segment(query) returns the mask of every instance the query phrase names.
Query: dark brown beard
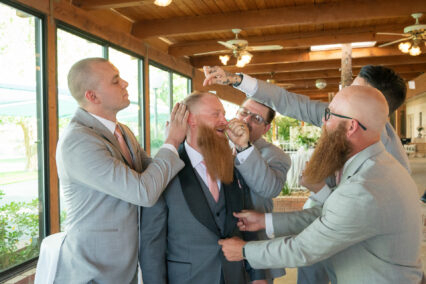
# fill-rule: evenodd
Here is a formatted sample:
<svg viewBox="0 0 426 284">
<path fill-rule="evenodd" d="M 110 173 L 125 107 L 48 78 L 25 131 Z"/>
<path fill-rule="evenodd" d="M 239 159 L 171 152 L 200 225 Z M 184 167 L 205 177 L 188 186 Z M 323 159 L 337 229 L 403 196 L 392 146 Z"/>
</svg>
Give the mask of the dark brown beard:
<svg viewBox="0 0 426 284">
<path fill-rule="evenodd" d="M 305 181 L 309 184 L 316 184 L 325 180 L 329 176 L 333 175 L 338 170 L 342 169 L 348 158 L 349 153 L 351 152 L 351 146 L 346 137 L 346 131 L 343 123 L 340 123 L 335 131 L 329 133 L 323 125 L 322 131 L 323 131 L 315 150 L 305 169 L 304 174 Z"/>
<path fill-rule="evenodd" d="M 197 143 L 206 164 L 207 171 L 213 179 L 218 179 L 222 182 L 228 184 L 233 181 L 234 157 L 233 157 L 231 148 L 226 137 L 221 137 L 217 135 L 215 130 L 205 125 L 201 125 L 198 132 Z"/>
</svg>

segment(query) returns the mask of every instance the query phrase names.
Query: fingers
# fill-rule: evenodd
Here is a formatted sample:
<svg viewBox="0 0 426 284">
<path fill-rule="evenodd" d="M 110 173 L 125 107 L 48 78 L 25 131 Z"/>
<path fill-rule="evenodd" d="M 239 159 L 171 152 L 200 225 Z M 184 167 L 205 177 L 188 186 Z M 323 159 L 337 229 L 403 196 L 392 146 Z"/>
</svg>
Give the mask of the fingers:
<svg viewBox="0 0 426 284">
<path fill-rule="evenodd" d="M 249 217 L 252 213 L 252 211 L 248 210 L 241 210 L 243 211 L 236 213 L 238 212 L 233 212 L 234 217 L 239 218 L 239 219 Z"/>
</svg>

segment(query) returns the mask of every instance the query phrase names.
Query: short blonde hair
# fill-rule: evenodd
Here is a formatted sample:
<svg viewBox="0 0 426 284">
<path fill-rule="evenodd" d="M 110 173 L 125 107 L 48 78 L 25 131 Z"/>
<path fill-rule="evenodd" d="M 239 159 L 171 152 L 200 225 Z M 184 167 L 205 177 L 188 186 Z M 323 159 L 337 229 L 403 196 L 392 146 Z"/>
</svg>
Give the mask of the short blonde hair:
<svg viewBox="0 0 426 284">
<path fill-rule="evenodd" d="M 183 105 L 184 103 L 189 111 L 189 112 L 193 112 L 194 107 L 195 107 L 203 97 L 210 95 L 214 96 L 218 98 L 217 95 L 214 94 L 209 92 L 193 91 L 192 93 L 185 97 L 184 101 L 183 99 Z"/>
<path fill-rule="evenodd" d="M 90 89 L 93 88 L 97 80 L 96 74 L 93 73 L 92 66 L 95 63 L 108 63 L 109 61 L 104 58 L 86 58 L 75 63 L 71 68 L 68 74 L 67 81 L 68 79 L 68 87 L 72 95 L 81 107 L 85 102 L 85 92 Z"/>
</svg>

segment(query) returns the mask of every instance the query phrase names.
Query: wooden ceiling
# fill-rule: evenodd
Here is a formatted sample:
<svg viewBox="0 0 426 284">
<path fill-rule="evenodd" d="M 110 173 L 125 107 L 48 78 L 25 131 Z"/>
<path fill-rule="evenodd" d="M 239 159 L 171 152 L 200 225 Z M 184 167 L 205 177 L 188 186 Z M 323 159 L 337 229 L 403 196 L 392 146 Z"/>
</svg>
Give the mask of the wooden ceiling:
<svg viewBox="0 0 426 284">
<path fill-rule="evenodd" d="M 376 35 L 376 32 L 387 32 L 402 33 L 405 26 L 415 24 L 410 13 L 421 12 L 426 13 L 426 0 L 354 0 L 350 1 L 344 0 L 174 0 L 168 7 L 160 7 L 153 4 L 154 0 L 71 0 L 72 4 L 87 11 L 109 10 L 120 15 L 131 24 L 130 34 L 173 56 L 186 58 L 193 67 L 200 68 L 204 65 L 222 65 L 217 56 L 222 53 L 204 54 L 227 49 L 216 41 L 225 41 L 235 38 L 231 30 L 237 28 L 242 30 L 240 38 L 247 40 L 250 46 L 269 45 L 281 45 L 284 49 L 275 51 L 251 51 L 253 57 L 250 63 L 243 68 L 236 68 L 234 57 L 224 68 L 233 72 L 243 72 L 264 80 L 273 77 L 277 83 L 286 85 L 290 90 L 306 94 L 318 99 L 328 99 L 328 92 L 337 92 L 340 79 L 341 50 L 319 51 L 310 51 L 310 45 L 372 41 L 377 42 L 375 47 L 363 48 L 353 48 L 352 55 L 353 75 L 356 76 L 361 66 L 368 64 L 383 65 L 393 68 L 407 80 L 417 77 L 426 70 L 426 46 L 422 45 L 423 54 L 415 57 L 401 53 L 396 45 L 379 48 L 380 44 L 401 38 L 397 36 Z M 315 87 L 315 79 L 326 79 L 327 87 L 321 91 Z M 420 22 L 426 24 L 426 14 Z"/>
</svg>

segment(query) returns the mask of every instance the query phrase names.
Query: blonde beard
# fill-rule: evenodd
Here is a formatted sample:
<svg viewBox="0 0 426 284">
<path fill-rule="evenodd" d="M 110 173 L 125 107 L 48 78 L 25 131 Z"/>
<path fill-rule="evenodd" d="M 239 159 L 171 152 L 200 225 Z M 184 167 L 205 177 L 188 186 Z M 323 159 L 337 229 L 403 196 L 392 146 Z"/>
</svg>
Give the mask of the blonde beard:
<svg viewBox="0 0 426 284">
<path fill-rule="evenodd" d="M 198 130 L 197 143 L 205 162 L 207 170 L 210 176 L 214 179 L 218 179 L 222 182 L 228 184 L 233 181 L 234 159 L 231 148 L 229 145 L 227 138 L 218 136 L 215 131 L 215 130 L 205 125 L 201 125 Z"/>
<path fill-rule="evenodd" d="M 324 181 L 329 176 L 333 175 L 338 170 L 342 169 L 346 161 L 351 150 L 351 146 L 346 137 L 346 131 L 343 122 L 340 122 L 336 130 L 329 133 L 323 125 L 322 131 L 323 131 L 315 150 L 304 171 L 304 179 L 309 184 L 316 184 Z"/>
</svg>

